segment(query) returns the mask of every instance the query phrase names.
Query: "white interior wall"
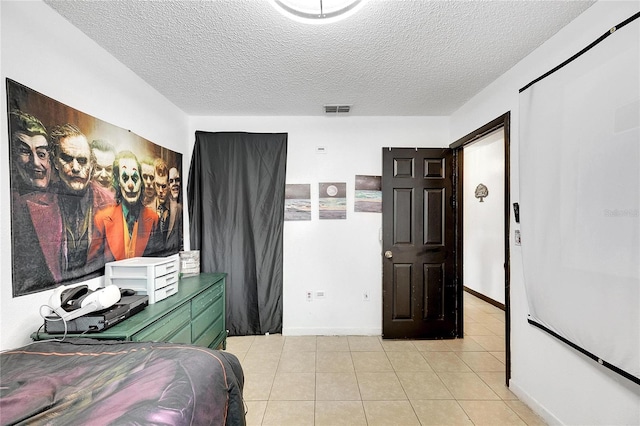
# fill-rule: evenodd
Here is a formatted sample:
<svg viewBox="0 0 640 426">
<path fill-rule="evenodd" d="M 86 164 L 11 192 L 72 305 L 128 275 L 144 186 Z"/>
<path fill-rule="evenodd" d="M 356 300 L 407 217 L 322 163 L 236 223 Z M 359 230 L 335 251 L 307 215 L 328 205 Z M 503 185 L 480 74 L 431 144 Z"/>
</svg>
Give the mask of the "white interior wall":
<svg viewBox="0 0 640 426">
<path fill-rule="evenodd" d="M 332 117 L 191 117 L 191 135 L 197 130 L 208 131 L 288 132 L 287 183 L 311 184 L 312 221 L 285 221 L 284 234 L 284 302 L 283 334 L 292 335 L 327 334 L 380 334 L 382 322 L 382 270 L 380 232 L 382 222 L 380 213 L 353 213 L 355 175 L 382 175 L 382 147 L 445 147 L 450 143 L 448 118 L 442 117 Z M 318 182 L 347 182 L 347 220 L 318 220 Z M 307 289 L 314 292 L 314 299 L 310 302 L 305 301 Z M 326 154 L 315 154 L 318 146 L 326 147 Z M 363 301 L 363 291 L 370 291 L 370 301 Z M 316 291 L 325 291 L 325 298 L 315 298 Z"/>
<path fill-rule="evenodd" d="M 4 87 L 6 78 L 10 78 L 58 101 L 112 124 L 129 130 L 157 144 L 182 153 L 186 152 L 188 136 L 186 115 L 147 84 L 41 1 L 11 2 L 1 1 L 0 5 L 1 83 Z M 0 202 L 2 206 L 0 224 L 0 251 L 3 255 L 0 261 L 0 349 L 12 348 L 30 342 L 29 335 L 43 323 L 38 313 L 39 306 L 48 302 L 50 291 L 20 297 L 12 299 L 11 278 L 11 239 L 10 218 L 9 161 L 6 95 L 4 89 L 0 102 L 0 135 L 1 141 L 0 166 Z M 102 283 L 102 277 L 88 282 L 93 288 Z M 184 162 L 182 170 L 188 170 L 188 163 Z"/>
<path fill-rule="evenodd" d="M 505 173 L 504 160 L 504 130 L 500 129 L 464 148 L 463 195 L 463 281 L 465 286 L 499 303 L 505 304 L 505 290 L 504 267 L 505 260 L 504 239 L 504 177 Z M 482 182 L 488 189 L 488 196 L 481 202 L 475 196 L 475 189 Z"/>
<path fill-rule="evenodd" d="M 518 201 L 518 88 L 575 53 L 610 27 L 638 11 L 638 1 L 599 2 L 545 44 L 457 111 L 451 118 L 451 138 L 447 119 L 423 118 L 217 118 L 193 118 L 187 128 L 184 114 L 41 2 L 1 2 L 0 7 L 1 78 L 8 77 L 96 117 L 132 131 L 156 143 L 183 153 L 183 174 L 188 170 L 194 130 L 289 131 L 288 183 L 312 183 L 314 205 L 317 205 L 317 181 L 344 180 L 353 191 L 353 174 L 380 174 L 380 146 L 444 146 L 508 111 L 512 111 L 511 152 L 511 200 Z M 348 220 L 324 224 L 317 220 L 317 206 L 311 223 L 287 223 L 285 230 L 285 313 L 285 331 L 292 333 L 314 333 L 343 321 L 353 330 L 379 330 L 380 289 L 381 266 L 378 234 L 381 223 L 378 215 L 353 214 L 351 197 Z M 511 243 L 512 390 L 554 424 L 640 424 L 640 387 L 604 369 L 526 323 L 527 306 L 524 292 L 519 248 Z M 7 209 L 10 199 L 8 185 L 0 185 L 0 202 L 5 206 L 0 217 L 0 251 L 5 254 L 0 264 L 0 323 L 0 350 L 27 343 L 29 332 L 38 324 L 37 307 L 48 300 L 49 292 L 12 299 L 10 285 L 10 222 Z M 0 149 L 0 164 L 9 164 L 6 114 L 0 114 L 0 135 L 4 149 Z M 305 289 L 326 290 L 325 300 L 304 302 Z M 371 303 L 360 302 L 360 288 L 373 285 Z M 315 145 L 328 146 L 329 152 L 323 160 L 314 155 Z M 5 166 L 0 172 L 1 182 L 8 182 L 9 172 Z M 0 111 L 6 111 L 6 98 L 0 99 Z M 354 260 L 347 270 L 345 256 Z M 349 273 L 354 264 L 359 273 Z M 336 164 L 348 164 L 343 171 Z M 512 220 L 511 229 L 519 229 Z"/>
<path fill-rule="evenodd" d="M 511 214 L 511 264 L 511 341 L 512 367 L 511 390 L 531 406 L 551 424 L 629 425 L 640 424 L 640 387 L 601 366 L 545 333 L 527 324 L 528 309 L 524 287 L 520 247 L 513 245 L 514 230 L 519 229 Z M 579 51 L 612 27 L 640 10 L 640 3 L 636 1 L 599 1 L 539 48 L 473 98 L 451 116 L 451 133 L 454 141 L 506 112 L 511 111 L 510 155 L 511 202 L 517 202 L 519 193 L 519 137 L 518 89 Z M 606 191 L 608 188 L 593 188 L 594 191 Z M 522 235 L 522 245 L 526 244 L 527 236 Z"/>
</svg>

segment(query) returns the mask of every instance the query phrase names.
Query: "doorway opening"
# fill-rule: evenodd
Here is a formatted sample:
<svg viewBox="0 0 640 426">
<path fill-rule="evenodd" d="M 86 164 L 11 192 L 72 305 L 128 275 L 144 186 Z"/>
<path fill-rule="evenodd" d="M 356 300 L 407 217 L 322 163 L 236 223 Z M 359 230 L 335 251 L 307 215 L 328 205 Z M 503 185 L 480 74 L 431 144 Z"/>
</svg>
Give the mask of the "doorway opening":
<svg viewBox="0 0 640 426">
<path fill-rule="evenodd" d="M 509 248 L 510 220 L 510 113 L 509 111 L 451 144 L 450 148 L 454 151 L 458 173 L 456 173 L 456 248 L 457 273 L 460 288 L 504 310 L 505 314 L 505 379 L 508 387 L 511 373 L 510 334 L 510 258 Z M 493 196 L 492 203 L 487 202 Z M 482 183 L 481 179 L 491 184 Z"/>
</svg>

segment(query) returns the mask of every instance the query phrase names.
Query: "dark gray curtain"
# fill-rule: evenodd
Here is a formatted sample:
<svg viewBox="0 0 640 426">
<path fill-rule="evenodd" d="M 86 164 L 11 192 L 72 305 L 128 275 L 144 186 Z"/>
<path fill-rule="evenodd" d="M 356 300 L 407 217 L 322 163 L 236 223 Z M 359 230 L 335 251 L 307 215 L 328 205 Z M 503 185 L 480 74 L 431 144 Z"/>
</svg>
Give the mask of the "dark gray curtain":
<svg viewBox="0 0 640 426">
<path fill-rule="evenodd" d="M 287 140 L 287 134 L 261 134 L 238 132 L 197 132 L 187 186 L 191 249 L 200 250 L 201 272 L 227 272 L 227 327 L 230 335 L 247 335 L 282 332 L 283 244 L 284 204 Z"/>
</svg>

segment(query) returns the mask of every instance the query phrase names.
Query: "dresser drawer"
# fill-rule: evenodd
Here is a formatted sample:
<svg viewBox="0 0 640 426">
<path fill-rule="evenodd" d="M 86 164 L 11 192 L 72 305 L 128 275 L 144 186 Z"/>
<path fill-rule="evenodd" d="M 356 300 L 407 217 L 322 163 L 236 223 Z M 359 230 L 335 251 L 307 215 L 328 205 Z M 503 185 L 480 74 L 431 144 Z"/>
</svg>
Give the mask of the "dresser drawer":
<svg viewBox="0 0 640 426">
<path fill-rule="evenodd" d="M 144 329 L 132 336 L 132 341 L 167 341 L 179 331 L 181 331 L 186 325 L 190 325 L 191 316 L 189 303 L 187 303 L 166 315 Z"/>
<path fill-rule="evenodd" d="M 209 347 L 224 330 L 223 324 L 224 324 L 222 316 L 219 316 L 214 322 L 211 326 L 207 329 L 198 337 L 193 339 L 194 345 L 205 347 Z"/>
<path fill-rule="evenodd" d="M 221 297 L 214 302 L 208 308 L 202 312 L 197 317 L 192 320 L 192 336 L 194 341 L 198 339 L 206 330 L 220 318 L 222 317 L 223 313 L 222 307 L 223 301 Z"/>
<path fill-rule="evenodd" d="M 171 337 L 168 340 L 169 342 L 174 343 L 191 344 L 191 324 L 186 324 L 184 327 Z"/>
<path fill-rule="evenodd" d="M 201 294 L 194 298 L 192 302 L 192 314 L 193 318 L 197 317 L 200 313 L 207 309 L 210 309 L 213 303 L 218 300 L 222 298 L 224 289 L 224 282 L 215 285 Z"/>
</svg>

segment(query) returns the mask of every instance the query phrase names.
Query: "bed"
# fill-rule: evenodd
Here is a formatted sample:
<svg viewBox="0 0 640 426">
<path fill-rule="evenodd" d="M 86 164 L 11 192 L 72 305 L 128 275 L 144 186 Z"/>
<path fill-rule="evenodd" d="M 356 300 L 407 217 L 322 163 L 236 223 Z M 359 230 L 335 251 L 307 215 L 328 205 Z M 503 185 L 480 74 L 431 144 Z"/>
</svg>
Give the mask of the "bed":
<svg viewBox="0 0 640 426">
<path fill-rule="evenodd" d="M 245 425 L 245 412 L 242 397 L 244 378 L 239 361 L 233 354 L 194 346 L 165 343 L 102 341 L 83 338 L 58 342 L 50 341 L 38 342 L 0 354 L 0 424 L 94 425 Z"/>
</svg>

